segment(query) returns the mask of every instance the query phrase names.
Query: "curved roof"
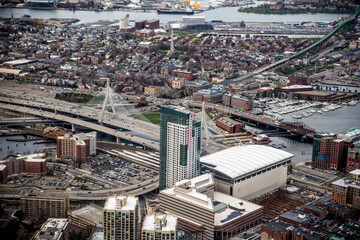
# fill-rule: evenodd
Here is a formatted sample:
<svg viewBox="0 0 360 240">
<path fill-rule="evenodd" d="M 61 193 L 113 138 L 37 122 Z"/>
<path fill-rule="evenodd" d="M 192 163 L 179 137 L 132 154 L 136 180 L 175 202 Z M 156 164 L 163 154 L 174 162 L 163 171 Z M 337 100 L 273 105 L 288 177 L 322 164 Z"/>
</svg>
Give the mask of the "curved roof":
<svg viewBox="0 0 360 240">
<path fill-rule="evenodd" d="M 241 176 L 276 163 L 279 163 L 283 161 L 293 157 L 294 155 L 285 151 L 262 145 L 247 145 L 243 146 L 239 146 L 233 147 L 202 157 L 200 160 L 201 163 L 213 165 L 213 169 L 223 174 L 228 176 L 233 179 L 237 178 Z"/>
</svg>

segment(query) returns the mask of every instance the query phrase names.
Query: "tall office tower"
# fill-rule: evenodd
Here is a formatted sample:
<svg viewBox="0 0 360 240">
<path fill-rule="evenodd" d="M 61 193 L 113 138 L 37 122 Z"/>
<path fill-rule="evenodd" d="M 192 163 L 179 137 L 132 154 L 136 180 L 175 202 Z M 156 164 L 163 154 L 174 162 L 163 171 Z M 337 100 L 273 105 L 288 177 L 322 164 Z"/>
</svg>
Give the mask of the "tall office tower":
<svg viewBox="0 0 360 240">
<path fill-rule="evenodd" d="M 138 227 L 138 198 L 133 196 L 128 196 L 114 195 L 106 199 L 103 211 L 103 228 L 104 240 L 128 240 L 139 239 L 139 234 L 137 233 Z"/>
<path fill-rule="evenodd" d="M 200 171 L 201 130 L 201 124 L 195 120 L 195 114 L 183 108 L 172 106 L 162 106 L 160 112 L 160 123 L 160 181 L 159 186 L 160 190 L 174 186 L 175 183 L 184 179 L 190 179 L 199 175 Z"/>
</svg>

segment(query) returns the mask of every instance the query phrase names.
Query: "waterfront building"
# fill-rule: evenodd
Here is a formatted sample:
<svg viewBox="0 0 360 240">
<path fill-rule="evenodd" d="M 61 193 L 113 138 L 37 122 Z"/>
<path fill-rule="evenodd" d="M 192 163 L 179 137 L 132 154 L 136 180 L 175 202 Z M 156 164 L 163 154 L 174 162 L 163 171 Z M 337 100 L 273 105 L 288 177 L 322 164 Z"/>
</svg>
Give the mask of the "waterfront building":
<svg viewBox="0 0 360 240">
<path fill-rule="evenodd" d="M 68 219 L 64 218 L 49 218 L 41 227 L 39 231 L 37 231 L 33 239 L 36 240 L 45 240 L 43 239 L 50 240 L 69 240 L 69 228 Z"/>
<path fill-rule="evenodd" d="M 168 187 L 172 187 L 175 183 L 184 179 L 190 179 L 199 175 L 200 171 L 200 165 L 201 135 L 201 126 L 200 122 L 197 122 L 195 118 L 195 114 L 183 108 L 172 106 L 161 106 L 160 113 L 160 182 L 159 184 L 160 190 L 164 189 Z"/>
<path fill-rule="evenodd" d="M 57 158 L 68 157 L 73 157 L 78 164 L 82 164 L 86 162 L 86 158 L 91 155 L 96 154 L 96 132 L 91 132 L 89 133 L 84 133 L 76 134 L 72 136 L 70 134 L 66 134 L 57 138 Z"/>
<path fill-rule="evenodd" d="M 326 170 L 330 169 L 330 162 L 331 154 L 336 152 L 334 148 L 332 148 L 332 144 L 333 140 L 337 139 L 336 134 L 332 133 L 318 133 L 314 135 L 313 145 L 312 160 L 312 167 Z M 338 155 L 340 154 L 335 154 Z"/>
<path fill-rule="evenodd" d="M 262 145 L 246 145 L 244 146 L 236 146 L 211 154 L 205 156 L 200 159 L 202 168 L 206 171 L 209 171 L 214 174 L 215 184 L 217 191 L 239 198 L 248 200 L 255 198 L 272 191 L 278 188 L 286 185 L 288 166 L 291 161 L 291 159 L 294 155 L 285 151 Z"/>
<path fill-rule="evenodd" d="M 155 213 L 153 214 L 147 215 L 143 223 L 142 228 L 141 237 L 142 235 L 142 240 L 168 240 L 166 239 L 176 240 L 177 238 L 177 231 L 176 233 L 177 225 L 177 218 L 175 215 L 163 213 Z"/>
<path fill-rule="evenodd" d="M 45 154 L 32 154 L 25 156 L 17 157 L 13 157 L 9 159 L 0 162 L 0 183 L 3 182 L 12 177 L 16 177 L 20 175 L 24 175 L 37 176 L 45 175 L 47 171 L 47 163 L 45 158 Z"/>
<path fill-rule="evenodd" d="M 217 120 L 216 121 L 216 126 L 228 132 L 229 133 L 238 133 L 243 131 L 244 128 L 245 130 L 245 124 L 243 123 L 238 122 L 228 117 L 224 117 Z"/>
<path fill-rule="evenodd" d="M 160 210 L 174 214 L 178 217 L 178 222 L 179 228 L 193 234 L 194 238 L 199 239 L 227 239 L 240 233 L 256 225 L 262 221 L 263 207 L 256 204 L 221 193 L 214 191 L 215 186 L 212 174 L 204 174 L 192 179 L 177 182 L 173 187 L 160 191 Z"/>
<path fill-rule="evenodd" d="M 360 183 L 359 179 L 360 175 L 360 171 L 359 170 L 355 170 L 351 172 L 350 173 L 351 179 L 340 179 L 332 183 L 333 187 L 333 202 L 338 203 L 342 205 L 347 206 L 349 205 L 356 209 L 360 209 Z"/>
<path fill-rule="evenodd" d="M 103 232 L 104 240 L 110 240 L 117 239 L 128 240 L 139 239 L 138 228 L 138 198 L 133 196 L 114 195 L 106 199 L 103 211 Z"/>
<path fill-rule="evenodd" d="M 67 196 L 55 195 L 43 193 L 33 194 L 26 196 L 20 198 L 21 209 L 23 212 L 25 217 L 33 218 L 37 218 L 44 219 L 52 217 L 59 218 L 65 218 L 69 209 L 69 199 Z"/>
<path fill-rule="evenodd" d="M 253 106 L 253 104 L 251 100 L 243 97 L 239 95 L 232 95 L 229 93 L 227 93 L 222 96 L 222 100 L 224 105 L 228 106 L 244 111 L 248 111 L 252 110 Z"/>
</svg>

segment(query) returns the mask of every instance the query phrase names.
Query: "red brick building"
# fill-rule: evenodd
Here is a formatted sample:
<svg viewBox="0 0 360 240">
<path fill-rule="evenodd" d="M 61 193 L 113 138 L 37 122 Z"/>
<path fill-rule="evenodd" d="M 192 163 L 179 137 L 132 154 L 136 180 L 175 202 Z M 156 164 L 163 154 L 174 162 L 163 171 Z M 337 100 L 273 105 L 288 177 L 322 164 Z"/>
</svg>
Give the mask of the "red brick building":
<svg viewBox="0 0 360 240">
<path fill-rule="evenodd" d="M 296 73 L 288 77 L 289 83 L 288 85 L 301 85 L 308 84 L 310 83 L 310 79 L 308 79 L 307 75 L 300 73 Z"/>
<path fill-rule="evenodd" d="M 226 117 L 222 118 L 221 118 L 217 120 L 216 121 L 216 126 L 228 132 L 229 133 L 235 133 L 242 132 L 245 127 L 245 125 L 244 123 L 240 123 L 230 118 Z"/>
<path fill-rule="evenodd" d="M 155 20 L 150 20 L 145 22 L 145 28 L 148 29 L 155 29 L 159 28 L 160 24 L 160 20 L 157 20 L 153 19 Z"/>
<path fill-rule="evenodd" d="M 269 145 L 270 141 L 269 137 L 268 136 L 264 134 L 259 134 L 261 135 L 257 135 L 253 136 L 253 139 L 252 140 L 254 144 L 259 145 Z"/>
<path fill-rule="evenodd" d="M 62 137 L 58 137 L 57 142 L 57 158 L 68 157 L 73 157 L 75 161 L 79 164 L 82 164 L 86 162 L 86 158 L 90 156 L 90 151 L 91 145 L 90 138 L 89 138 L 85 135 L 77 134 L 79 135 L 70 136 L 70 134 L 64 134 L 66 135 Z"/>
<path fill-rule="evenodd" d="M 189 81 L 194 80 L 194 76 L 192 72 L 187 71 L 183 70 L 172 70 L 171 73 L 172 76 L 181 77 L 181 78 L 185 78 Z"/>
<path fill-rule="evenodd" d="M 252 101 L 248 99 L 242 97 L 238 95 L 233 95 L 231 99 L 231 107 L 244 111 L 248 111 L 252 110 L 253 106 L 252 105 Z"/>
<path fill-rule="evenodd" d="M 45 157 L 44 159 L 44 154 L 32 154 L 26 156 L 9 158 L 9 160 L 5 160 L 0 163 L 0 182 L 4 182 L 7 178 L 11 177 L 15 177 L 18 175 L 27 175 L 38 176 L 45 175 L 47 171 L 47 165 Z"/>
<path fill-rule="evenodd" d="M 222 98 L 223 104 L 226 106 L 231 106 L 231 101 L 232 95 L 228 93 L 227 93 L 223 95 Z"/>
<path fill-rule="evenodd" d="M 326 170 L 333 170 L 337 171 L 345 167 L 344 150 L 345 141 L 341 139 L 337 139 L 336 134 L 328 134 L 324 133 L 322 134 L 316 134 L 314 138 L 313 146 L 313 150 L 312 167 L 321 169 Z"/>
<path fill-rule="evenodd" d="M 222 98 L 222 94 L 214 90 L 203 89 L 198 91 L 194 93 L 193 94 L 193 100 L 196 101 L 206 102 L 213 103 L 217 103 L 221 102 Z"/>
<path fill-rule="evenodd" d="M 261 239 L 264 240 L 291 240 L 292 232 L 293 227 L 280 223 L 276 222 L 271 222 L 264 224 L 261 228 Z"/>
</svg>

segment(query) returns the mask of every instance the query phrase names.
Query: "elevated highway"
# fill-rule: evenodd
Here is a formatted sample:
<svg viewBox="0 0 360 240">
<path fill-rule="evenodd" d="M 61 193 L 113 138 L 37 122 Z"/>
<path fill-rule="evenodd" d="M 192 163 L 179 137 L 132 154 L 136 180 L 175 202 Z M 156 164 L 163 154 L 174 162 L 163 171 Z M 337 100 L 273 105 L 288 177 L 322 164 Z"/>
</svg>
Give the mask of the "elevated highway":
<svg viewBox="0 0 360 240">
<path fill-rule="evenodd" d="M 94 123 L 93 123 L 76 118 L 71 117 L 64 115 L 58 114 L 56 113 L 28 107 L 16 105 L 5 103 L 1 103 L 0 108 L 13 111 L 29 114 L 36 116 L 48 118 L 62 121 L 77 125 L 97 131 L 99 131 L 113 136 L 119 139 L 119 138 L 145 146 L 155 150 L 159 151 L 160 147 L 158 142 L 135 136 L 125 132 L 118 131 L 108 127 Z"/>
<path fill-rule="evenodd" d="M 25 106 L 33 107 L 41 109 L 46 109 L 52 112 L 62 112 L 67 114 L 71 114 L 90 119 L 94 121 L 98 121 L 98 118 L 102 110 L 87 107 L 83 106 L 79 107 L 79 104 L 75 104 L 57 100 L 50 98 L 41 97 L 33 95 L 21 93 L 15 91 L 4 89 L 0 89 L 0 102 Z M 111 126 L 115 128 L 121 128 L 136 132 L 140 134 L 147 135 L 153 138 L 159 139 L 160 135 L 160 127 L 157 125 L 139 120 L 123 115 L 117 115 L 109 112 L 105 112 L 103 117 L 102 122 Z"/>
<path fill-rule="evenodd" d="M 233 79 L 233 82 L 237 82 L 242 81 L 255 76 L 259 74 L 270 70 L 274 68 L 282 65 L 291 60 L 299 57 L 311 51 L 320 46 L 326 42 L 339 31 L 345 27 L 349 24 L 355 21 L 356 18 L 359 14 L 358 10 L 357 13 L 351 16 L 350 16 L 343 21 L 339 22 L 331 32 L 330 32 L 318 41 L 315 43 L 307 47 L 300 51 L 295 54 L 283 59 L 266 66 L 264 66 L 252 72 L 240 77 Z"/>
<path fill-rule="evenodd" d="M 88 191 L 56 190 L 44 190 L 43 189 L 44 193 L 58 195 L 64 195 L 68 196 L 70 200 L 87 200 L 91 201 L 98 200 L 106 200 L 108 196 L 115 194 L 123 194 L 139 196 L 153 191 L 159 188 L 159 180 L 157 176 L 155 178 L 145 181 L 137 185 L 134 185 L 123 187 L 108 189 Z M 24 191 L 25 193 L 26 188 L 20 189 L 22 188 L 0 188 L 0 199 L 18 199 L 25 196 Z"/>
</svg>

